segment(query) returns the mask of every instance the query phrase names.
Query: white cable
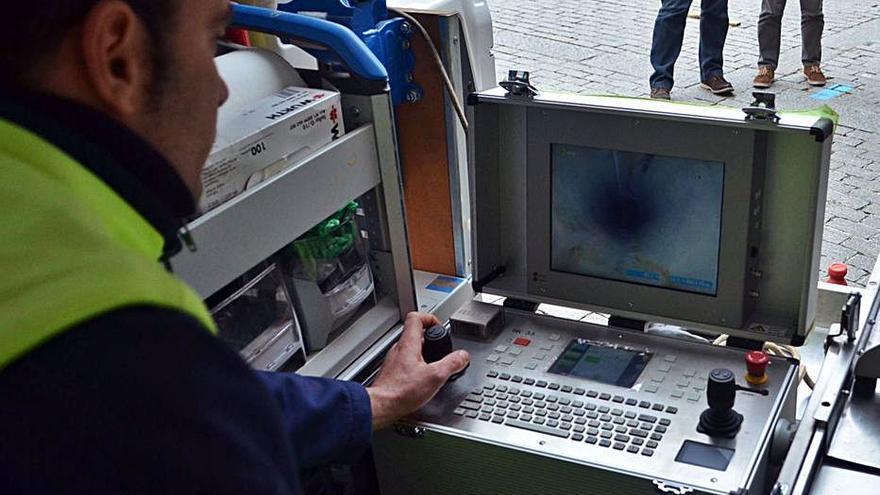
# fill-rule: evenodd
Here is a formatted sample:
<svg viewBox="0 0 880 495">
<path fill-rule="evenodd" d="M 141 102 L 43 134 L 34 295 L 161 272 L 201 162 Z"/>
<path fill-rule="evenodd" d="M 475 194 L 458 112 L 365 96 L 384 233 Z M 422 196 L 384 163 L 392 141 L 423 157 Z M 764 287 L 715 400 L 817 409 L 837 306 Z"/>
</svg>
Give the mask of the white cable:
<svg viewBox="0 0 880 495">
<path fill-rule="evenodd" d="M 427 31 L 419 21 L 411 15 L 405 12 L 397 10 L 390 10 L 394 13 L 404 18 L 410 23 L 415 26 L 427 43 L 432 53 L 434 61 L 442 75 L 445 88 L 452 102 L 460 122 L 466 131 L 469 126 L 465 113 L 464 108 L 457 94 L 439 53 L 433 41 Z"/>
<path fill-rule="evenodd" d="M 809 374 L 807 367 L 801 362 L 801 358 L 799 350 L 793 346 L 785 344 L 777 344 L 773 342 L 765 342 L 762 347 L 763 351 L 774 356 L 790 357 L 795 359 L 799 362 L 798 375 L 801 380 L 812 390 L 815 386 L 815 382 Z M 728 334 L 721 334 L 713 341 L 713 345 L 726 346 L 727 344 Z"/>
</svg>

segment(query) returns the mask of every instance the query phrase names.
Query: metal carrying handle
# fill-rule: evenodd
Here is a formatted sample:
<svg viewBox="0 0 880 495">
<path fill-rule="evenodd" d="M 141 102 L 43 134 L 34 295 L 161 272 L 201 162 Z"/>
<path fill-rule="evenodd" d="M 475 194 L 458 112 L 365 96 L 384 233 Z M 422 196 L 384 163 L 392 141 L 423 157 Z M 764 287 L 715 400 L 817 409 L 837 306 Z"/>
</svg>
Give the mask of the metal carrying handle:
<svg viewBox="0 0 880 495">
<path fill-rule="evenodd" d="M 313 52 L 325 49 L 334 52 L 354 75 L 366 80 L 387 82 L 388 78 L 386 69 L 370 50 L 353 32 L 341 25 L 325 20 L 298 14 L 293 14 L 264 8 L 232 3 L 232 27 L 274 35 L 302 42 L 306 51 Z"/>
</svg>

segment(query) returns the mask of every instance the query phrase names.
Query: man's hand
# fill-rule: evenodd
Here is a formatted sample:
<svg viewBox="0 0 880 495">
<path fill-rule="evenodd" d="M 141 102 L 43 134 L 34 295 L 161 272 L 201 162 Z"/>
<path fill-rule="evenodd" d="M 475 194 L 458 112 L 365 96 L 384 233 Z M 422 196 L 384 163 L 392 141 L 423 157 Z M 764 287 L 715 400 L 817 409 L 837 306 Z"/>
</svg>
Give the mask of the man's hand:
<svg viewBox="0 0 880 495">
<path fill-rule="evenodd" d="M 417 410 L 430 400 L 451 375 L 464 369 L 469 362 L 470 358 L 467 352 L 462 350 L 454 351 L 439 361 L 427 365 L 422 357 L 422 348 L 424 329 L 440 323 L 434 315 L 413 312 L 407 315 L 403 332 L 398 342 L 389 350 L 381 370 L 371 387 L 367 388 L 371 402 L 373 430 L 387 426 L 400 418 Z"/>
</svg>

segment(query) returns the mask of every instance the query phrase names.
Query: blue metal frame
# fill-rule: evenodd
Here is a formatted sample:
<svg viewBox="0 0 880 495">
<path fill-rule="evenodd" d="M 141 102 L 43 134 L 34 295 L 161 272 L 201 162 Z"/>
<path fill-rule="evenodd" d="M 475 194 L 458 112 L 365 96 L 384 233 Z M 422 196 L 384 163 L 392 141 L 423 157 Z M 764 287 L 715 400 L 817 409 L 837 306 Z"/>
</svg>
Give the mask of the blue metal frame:
<svg viewBox="0 0 880 495">
<path fill-rule="evenodd" d="M 300 46 L 320 60 L 325 61 L 331 60 L 335 65 L 340 65 L 356 76 L 365 80 L 375 82 L 388 82 L 388 74 L 386 69 L 374 53 L 350 30 L 336 23 L 318 18 L 232 3 L 233 17 L 232 26 L 276 35 L 285 38 L 300 41 Z"/>
<path fill-rule="evenodd" d="M 415 60 L 411 49 L 410 40 L 413 33 L 412 26 L 403 18 L 389 18 L 385 0 L 296 0 L 291 2 L 279 4 L 279 10 L 287 12 L 307 13 L 311 15 L 319 15 L 329 21 L 348 28 L 369 47 L 386 69 L 388 74 L 392 100 L 395 104 L 418 101 L 422 95 L 422 89 L 414 83 L 412 73 L 415 66 Z M 323 62 L 332 64 L 334 61 L 329 57 L 320 58 Z"/>
</svg>

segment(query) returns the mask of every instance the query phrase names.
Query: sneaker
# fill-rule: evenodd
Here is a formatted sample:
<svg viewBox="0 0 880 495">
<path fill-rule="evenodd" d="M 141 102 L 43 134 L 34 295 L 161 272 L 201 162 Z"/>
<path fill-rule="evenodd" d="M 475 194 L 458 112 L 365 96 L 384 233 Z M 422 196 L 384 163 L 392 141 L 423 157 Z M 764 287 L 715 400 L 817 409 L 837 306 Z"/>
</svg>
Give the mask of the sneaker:
<svg viewBox="0 0 880 495">
<path fill-rule="evenodd" d="M 650 97 L 653 99 L 671 100 L 670 93 L 670 89 L 662 87 L 652 87 L 650 93 Z"/>
<path fill-rule="evenodd" d="M 823 73 L 818 65 L 805 65 L 803 71 L 808 83 L 812 86 L 824 86 L 827 81 L 826 77 Z"/>
<path fill-rule="evenodd" d="M 703 88 L 708 90 L 717 95 L 724 95 L 733 93 L 733 86 L 720 75 L 716 75 L 703 82 L 699 85 Z"/>
<path fill-rule="evenodd" d="M 753 86 L 756 88 L 769 88 L 773 83 L 775 79 L 775 74 L 773 69 L 768 66 L 759 66 L 758 73 L 753 81 Z"/>
</svg>

